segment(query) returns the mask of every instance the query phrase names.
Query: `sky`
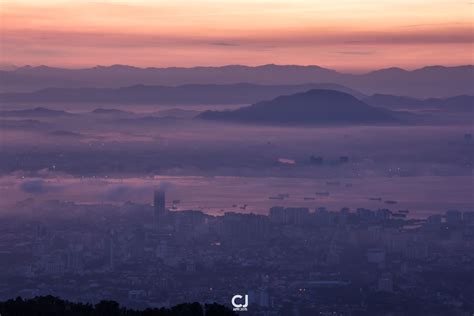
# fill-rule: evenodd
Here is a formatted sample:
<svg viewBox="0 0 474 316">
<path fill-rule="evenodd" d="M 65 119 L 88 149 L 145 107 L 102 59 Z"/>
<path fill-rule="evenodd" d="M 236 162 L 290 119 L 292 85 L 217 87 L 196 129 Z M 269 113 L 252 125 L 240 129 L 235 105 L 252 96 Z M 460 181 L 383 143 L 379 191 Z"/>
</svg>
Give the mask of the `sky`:
<svg viewBox="0 0 474 316">
<path fill-rule="evenodd" d="M 316 0 L 171 0 L 167 1 L 127 0 L 92 1 L 82 0 L 0 0 L 0 64 L 5 65 L 46 65 L 76 68 L 100 65 L 125 64 L 143 67 L 194 66 L 215 66 L 231 64 L 258 65 L 272 63 L 281 64 L 318 65 L 324 67 L 355 72 L 395 66 L 411 69 L 429 65 L 457 65 L 473 63 L 473 31 L 474 3 L 469 0 L 345 0 L 330 1 Z"/>
</svg>

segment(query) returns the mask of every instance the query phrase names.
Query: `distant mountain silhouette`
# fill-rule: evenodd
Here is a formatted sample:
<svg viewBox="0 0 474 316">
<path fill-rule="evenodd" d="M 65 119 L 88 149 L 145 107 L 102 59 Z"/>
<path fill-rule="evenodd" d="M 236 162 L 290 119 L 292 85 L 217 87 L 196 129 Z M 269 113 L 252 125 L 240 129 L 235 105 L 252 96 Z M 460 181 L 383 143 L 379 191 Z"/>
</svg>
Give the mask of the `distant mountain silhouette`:
<svg viewBox="0 0 474 316">
<path fill-rule="evenodd" d="M 4 119 L 0 119 L 0 128 L 3 129 L 19 129 L 23 130 L 28 129 L 38 130 L 40 128 L 45 128 L 49 127 L 49 124 L 37 120 L 29 119 L 18 120 Z"/>
<path fill-rule="evenodd" d="M 332 90 L 322 90 L 316 89 L 301 93 L 278 97 L 275 99 L 258 103 L 232 111 L 206 111 L 199 115 L 198 118 L 209 120 L 230 121 L 249 123 L 292 124 L 363 124 L 395 122 L 396 120 L 389 110 L 374 107 L 367 104 L 346 93 Z"/>
<path fill-rule="evenodd" d="M 177 86 L 179 87 L 138 85 L 115 89 L 83 88 L 76 89 L 50 88 L 30 93 L 5 93 L 0 95 L 0 100 L 11 102 L 84 102 L 107 103 L 130 103 L 153 104 L 173 104 L 177 105 L 188 104 L 249 104 L 270 99 L 285 94 L 291 94 L 317 88 L 337 90 L 349 93 L 361 98 L 366 97 L 358 92 L 343 86 L 332 84 L 277 85 L 270 86 L 241 83 L 240 84 L 218 85 L 204 85 L 198 84 Z"/>
<path fill-rule="evenodd" d="M 434 104 L 438 104 L 438 108 L 448 111 L 469 112 L 474 112 L 474 96 L 464 95 L 460 95 L 462 96 L 458 96 L 442 99 L 428 99 L 424 102 L 430 102 Z"/>
<path fill-rule="evenodd" d="M 146 117 L 133 118 L 129 118 L 117 119 L 115 122 L 118 124 L 125 124 L 145 126 L 156 126 L 156 124 L 162 125 L 165 124 L 170 124 L 174 125 L 178 119 L 180 118 L 164 116 L 166 117 L 144 116 Z"/>
<path fill-rule="evenodd" d="M 366 98 L 362 99 L 365 102 L 370 105 L 396 109 L 414 108 L 419 107 L 423 107 L 423 101 L 420 99 L 410 97 L 382 94 L 375 94 Z"/>
<path fill-rule="evenodd" d="M 343 84 L 368 94 L 378 93 L 400 95 L 419 98 L 426 98 L 435 97 L 440 98 L 466 94 L 470 95 L 474 94 L 474 86 L 472 83 L 474 79 L 474 65 L 464 65 L 455 67 L 433 66 L 425 67 L 411 71 L 398 68 L 393 68 L 383 69 L 365 74 L 356 76 L 352 78 L 345 78 L 340 81 L 334 81 L 337 83 Z"/>
<path fill-rule="evenodd" d="M 474 111 L 474 96 L 464 95 L 446 98 L 439 98 L 419 99 L 407 97 L 390 95 L 376 94 L 363 99 L 363 101 L 371 105 L 384 107 L 392 109 L 436 109 L 446 111 L 459 112 Z"/>
<path fill-rule="evenodd" d="M 130 112 L 116 109 L 98 108 L 90 112 L 94 114 L 115 115 L 131 115 L 134 113 Z"/>
<path fill-rule="evenodd" d="M 49 135 L 54 136 L 60 137 L 75 138 L 83 138 L 84 136 L 84 135 L 70 131 L 64 130 L 56 130 L 51 132 L 50 131 Z"/>
<path fill-rule="evenodd" d="M 66 116 L 70 116 L 74 115 L 70 113 L 65 111 L 59 110 L 54 110 L 42 107 L 37 107 L 32 109 L 16 110 L 10 110 L 0 111 L 0 116 L 7 117 L 49 117 Z"/>
<path fill-rule="evenodd" d="M 191 110 L 185 110 L 177 108 L 172 108 L 174 109 L 169 109 L 160 111 L 154 114 L 162 117 L 166 117 L 185 118 L 192 118 L 196 116 L 200 113 L 199 111 Z"/>
<path fill-rule="evenodd" d="M 174 86 L 188 84 L 229 84 L 244 83 L 271 85 L 295 85 L 311 83 L 333 83 L 343 85 L 360 91 L 365 94 L 381 93 L 386 94 L 403 95 L 420 98 L 437 97 L 446 97 L 465 94 L 474 95 L 474 66 L 470 65 L 453 67 L 431 66 L 409 71 L 398 68 L 383 69 L 363 74 L 348 74 L 316 66 L 276 65 L 271 64 L 254 67 L 235 65 L 216 67 L 204 67 L 182 68 L 178 67 L 162 68 L 139 68 L 125 65 L 101 66 L 83 69 L 66 69 L 43 66 L 36 67 L 26 66 L 7 71 L 0 71 L 0 83 L 1 91 L 32 91 L 49 87 L 74 88 L 83 87 L 106 88 L 115 88 L 140 84 Z"/>
</svg>

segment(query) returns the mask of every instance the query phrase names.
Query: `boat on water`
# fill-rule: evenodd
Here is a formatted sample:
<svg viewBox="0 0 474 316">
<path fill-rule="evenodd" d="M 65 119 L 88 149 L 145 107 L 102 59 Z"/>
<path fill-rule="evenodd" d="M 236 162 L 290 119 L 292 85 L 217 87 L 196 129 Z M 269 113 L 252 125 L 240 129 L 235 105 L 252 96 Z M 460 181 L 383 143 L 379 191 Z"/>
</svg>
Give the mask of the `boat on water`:
<svg viewBox="0 0 474 316">
<path fill-rule="evenodd" d="M 307 200 L 315 200 L 315 198 L 313 197 L 305 197 L 302 199 Z"/>
<path fill-rule="evenodd" d="M 399 202 L 392 200 L 387 200 L 383 202 L 386 204 L 396 204 Z"/>
<path fill-rule="evenodd" d="M 407 214 L 397 213 L 393 213 L 392 211 L 391 216 L 394 218 L 406 218 Z"/>
<path fill-rule="evenodd" d="M 285 197 L 277 196 L 271 196 L 267 199 L 274 200 L 283 200 L 284 198 Z"/>
<path fill-rule="evenodd" d="M 369 200 L 374 201 L 382 201 L 382 198 L 378 197 L 369 197 Z"/>
<path fill-rule="evenodd" d="M 316 195 L 323 196 L 328 196 L 331 194 L 327 191 L 323 191 L 325 192 L 315 192 Z"/>
<path fill-rule="evenodd" d="M 326 181 L 326 185 L 334 185 L 338 186 L 340 185 L 340 181 Z"/>
<path fill-rule="evenodd" d="M 409 210 L 407 209 L 403 210 L 398 210 L 398 213 L 407 214 L 409 213 Z"/>
</svg>

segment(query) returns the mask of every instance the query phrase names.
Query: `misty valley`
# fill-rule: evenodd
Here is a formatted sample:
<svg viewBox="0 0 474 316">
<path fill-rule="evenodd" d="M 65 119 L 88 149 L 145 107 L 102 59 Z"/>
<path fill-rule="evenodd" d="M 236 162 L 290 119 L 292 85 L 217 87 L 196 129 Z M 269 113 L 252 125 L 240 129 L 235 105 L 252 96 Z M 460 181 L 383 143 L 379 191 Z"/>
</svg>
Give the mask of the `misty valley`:
<svg viewBox="0 0 474 316">
<path fill-rule="evenodd" d="M 251 106 L 227 104 L 217 105 L 172 105 L 54 102 L 37 104 L 33 102 L 16 103 L 4 102 L 0 111 L 2 136 L 2 155 L 0 159 L 4 197 L 2 204 L 7 205 L 31 197 L 39 200 L 61 198 L 69 192 L 60 185 L 75 180 L 95 180 L 102 185 L 101 191 L 130 179 L 133 184 L 152 189 L 164 176 L 179 183 L 174 190 L 177 198 L 186 201 L 189 191 L 181 179 L 209 182 L 212 178 L 216 188 L 220 187 L 219 177 L 241 178 L 240 183 L 235 183 L 239 196 L 219 204 L 220 210 L 239 202 L 252 199 L 248 194 L 256 192 L 244 188 L 260 181 L 269 183 L 267 187 L 259 192 L 263 201 L 276 192 L 292 190 L 298 182 L 314 181 L 314 188 L 326 181 L 343 180 L 359 184 L 344 188 L 352 199 L 365 200 L 379 190 L 378 181 L 387 181 L 396 185 L 392 188 L 394 198 L 401 199 L 395 192 L 399 189 L 395 182 L 411 182 L 413 192 L 421 193 L 442 188 L 436 195 L 422 201 L 420 211 L 441 211 L 442 201 L 451 201 L 452 187 L 465 194 L 457 197 L 456 203 L 467 208 L 471 200 L 469 183 L 472 169 L 472 97 L 457 102 L 464 106 L 460 109 L 448 109 L 437 100 L 416 106 L 415 98 L 400 99 L 378 96 L 373 96 L 381 105 L 376 105 L 361 93 L 352 95 L 334 90 L 314 89 L 309 91 L 263 101 Z M 121 197 L 107 202 L 146 201 L 144 197 L 136 194 L 137 188 L 124 186 Z M 331 201 L 306 199 L 291 202 L 305 206 L 319 207 Z M 25 182 L 44 180 L 38 189 L 24 190 Z M 283 183 L 270 190 L 274 177 L 288 178 L 286 188 Z M 249 204 L 248 210 L 264 214 L 269 207 L 260 208 Z M 350 206 L 350 200 L 340 198 L 337 207 Z M 87 191 L 89 186 L 75 185 L 74 192 Z M 206 199 L 213 200 L 214 189 L 203 193 Z M 407 204 L 398 207 L 415 207 L 412 211 L 416 215 L 418 204 Z M 93 194 L 79 200 L 95 202 Z"/>
</svg>

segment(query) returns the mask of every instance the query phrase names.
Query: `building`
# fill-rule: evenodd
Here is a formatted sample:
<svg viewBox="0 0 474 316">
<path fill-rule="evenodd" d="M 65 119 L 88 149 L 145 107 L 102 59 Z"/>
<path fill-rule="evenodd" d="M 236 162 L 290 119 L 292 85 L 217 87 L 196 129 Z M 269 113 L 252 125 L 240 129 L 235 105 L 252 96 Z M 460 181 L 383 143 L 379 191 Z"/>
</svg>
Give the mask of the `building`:
<svg viewBox="0 0 474 316">
<path fill-rule="evenodd" d="M 378 279 L 377 290 L 381 292 L 393 292 L 393 281 L 392 277 L 390 273 L 383 273 Z"/>
<path fill-rule="evenodd" d="M 383 249 L 375 248 L 371 248 L 373 249 L 368 249 L 367 254 L 367 259 L 368 263 L 381 264 L 385 263 L 385 259 L 386 255 L 385 251 Z"/>
<path fill-rule="evenodd" d="M 155 190 L 154 193 L 154 204 L 153 202 L 154 208 L 154 213 L 155 217 L 165 214 L 166 210 L 165 205 L 165 192 L 161 190 Z"/>
<path fill-rule="evenodd" d="M 168 210 L 166 209 L 165 200 L 165 192 L 162 190 L 155 190 L 154 193 L 153 208 L 154 206 L 154 215 L 155 223 L 157 227 L 161 226 L 165 223 L 166 223 L 168 215 Z"/>
<path fill-rule="evenodd" d="M 275 206 L 269 209 L 269 218 L 272 223 L 279 224 L 284 224 L 285 222 L 285 208 L 280 206 Z"/>
<path fill-rule="evenodd" d="M 462 214 L 460 211 L 456 210 L 448 210 L 445 217 L 446 219 L 446 223 L 449 225 L 458 225 L 461 223 L 462 219 Z"/>
</svg>

